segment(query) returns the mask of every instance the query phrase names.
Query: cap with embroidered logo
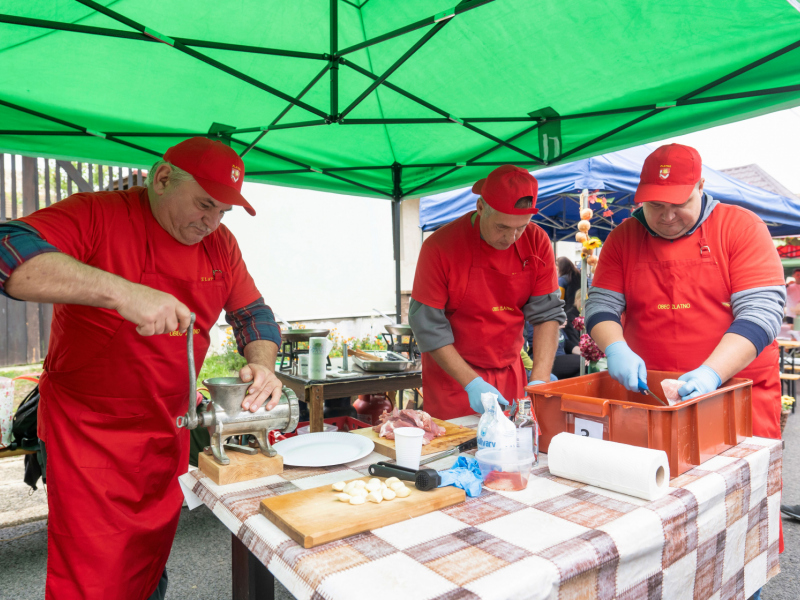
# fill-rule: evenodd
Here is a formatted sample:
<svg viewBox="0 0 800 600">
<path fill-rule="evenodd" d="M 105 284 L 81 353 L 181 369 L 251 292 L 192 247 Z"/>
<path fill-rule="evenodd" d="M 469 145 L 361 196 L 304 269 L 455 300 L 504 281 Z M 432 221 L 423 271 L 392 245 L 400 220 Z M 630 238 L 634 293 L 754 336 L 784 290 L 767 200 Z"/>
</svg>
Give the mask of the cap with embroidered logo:
<svg viewBox="0 0 800 600">
<path fill-rule="evenodd" d="M 478 181 L 473 185 L 472 192 L 481 196 L 490 207 L 504 214 L 521 215 L 525 214 L 536 215 L 539 209 L 535 208 L 538 190 L 538 182 L 529 172 L 522 168 L 511 165 L 504 165 L 494 170 L 485 178 Z M 515 204 L 523 197 L 532 197 L 532 205 L 528 208 L 515 208 Z"/>
<path fill-rule="evenodd" d="M 192 175 L 197 182 L 215 201 L 225 204 L 241 206 L 251 215 L 256 215 L 255 210 L 241 194 L 245 171 L 242 159 L 233 149 L 221 142 L 203 137 L 192 137 L 168 149 L 163 158 L 168 162 Z"/>
<path fill-rule="evenodd" d="M 662 145 L 645 159 L 634 201 L 638 203 L 647 202 L 662 202 L 672 204 L 682 204 L 687 202 L 697 182 L 701 179 L 702 171 L 702 163 L 699 153 L 694 148 L 679 144 Z"/>
</svg>

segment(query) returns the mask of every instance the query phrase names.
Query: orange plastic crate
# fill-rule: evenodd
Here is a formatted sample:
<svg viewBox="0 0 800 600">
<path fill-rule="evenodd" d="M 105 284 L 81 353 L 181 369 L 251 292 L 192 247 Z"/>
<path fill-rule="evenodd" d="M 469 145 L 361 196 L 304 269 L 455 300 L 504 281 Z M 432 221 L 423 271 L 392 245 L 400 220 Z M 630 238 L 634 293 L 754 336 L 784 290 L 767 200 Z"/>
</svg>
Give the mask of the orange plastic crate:
<svg viewBox="0 0 800 600">
<path fill-rule="evenodd" d="M 751 398 L 752 380 L 733 378 L 726 382 L 716 391 L 670 407 L 662 406 L 651 397 L 627 390 L 605 371 L 526 388 L 533 401 L 535 412 L 541 428 L 539 443 L 540 451 L 547 453 L 551 439 L 560 432 L 575 433 L 576 418 L 581 428 L 598 438 L 602 426 L 602 437 L 606 440 L 665 451 L 668 456 L 672 479 L 736 445 L 752 434 Z M 648 388 L 659 397 L 664 398 L 660 382 L 665 379 L 677 379 L 682 373 L 648 371 Z"/>
</svg>

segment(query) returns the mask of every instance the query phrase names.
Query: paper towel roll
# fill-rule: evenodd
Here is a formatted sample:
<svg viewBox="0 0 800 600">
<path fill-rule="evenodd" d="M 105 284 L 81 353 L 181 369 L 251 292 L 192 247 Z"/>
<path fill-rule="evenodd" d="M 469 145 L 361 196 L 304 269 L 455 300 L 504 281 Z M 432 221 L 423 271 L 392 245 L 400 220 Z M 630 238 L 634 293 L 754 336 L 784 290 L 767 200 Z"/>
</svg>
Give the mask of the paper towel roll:
<svg viewBox="0 0 800 600">
<path fill-rule="evenodd" d="M 664 496 L 669 490 L 670 473 L 667 454 L 663 451 L 644 448 L 566 433 L 560 433 L 553 438 L 548 448 L 548 464 L 550 472 L 557 476 L 651 501 Z"/>
</svg>

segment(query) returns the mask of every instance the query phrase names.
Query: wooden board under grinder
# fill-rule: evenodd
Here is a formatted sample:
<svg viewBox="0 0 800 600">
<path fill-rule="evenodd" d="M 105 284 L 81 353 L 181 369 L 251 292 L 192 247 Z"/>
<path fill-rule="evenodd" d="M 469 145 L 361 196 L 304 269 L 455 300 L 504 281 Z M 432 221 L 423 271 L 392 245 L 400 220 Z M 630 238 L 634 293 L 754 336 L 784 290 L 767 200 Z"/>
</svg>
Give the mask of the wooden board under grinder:
<svg viewBox="0 0 800 600">
<path fill-rule="evenodd" d="M 422 446 L 422 456 L 444 451 L 477 437 L 477 430 L 433 418 L 434 422 L 446 429 L 445 435 L 434 439 L 428 444 Z M 362 435 L 373 441 L 375 445 L 374 451 L 392 459 L 396 459 L 395 441 L 381 437 L 371 428 L 365 428 L 351 431 L 351 433 Z"/>
<path fill-rule="evenodd" d="M 416 489 L 411 482 L 407 482 L 410 492 L 409 496 L 379 503 L 367 502 L 360 505 L 352 505 L 339 501 L 330 485 L 267 498 L 261 501 L 259 510 L 265 517 L 304 548 L 310 548 L 416 517 L 463 502 L 466 498 L 464 490 L 449 486 L 425 492 Z M 363 477 L 367 482 L 371 477 Z"/>
<path fill-rule="evenodd" d="M 201 451 L 198 456 L 198 468 L 218 485 L 225 485 L 265 477 L 283 472 L 283 458 L 280 454 L 270 458 L 260 452 L 254 455 L 249 455 L 229 450 L 226 453 L 230 461 L 229 465 L 222 465 L 216 462 L 214 458 Z"/>
</svg>

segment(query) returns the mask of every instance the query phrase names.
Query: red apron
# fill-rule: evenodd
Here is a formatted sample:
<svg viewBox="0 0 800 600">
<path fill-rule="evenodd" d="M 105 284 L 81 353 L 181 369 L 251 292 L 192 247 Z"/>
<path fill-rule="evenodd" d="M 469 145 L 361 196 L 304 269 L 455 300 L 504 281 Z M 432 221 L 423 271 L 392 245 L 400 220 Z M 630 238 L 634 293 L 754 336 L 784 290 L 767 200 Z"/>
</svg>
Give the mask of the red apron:
<svg viewBox="0 0 800 600">
<path fill-rule="evenodd" d="M 698 368 L 712 353 L 734 320 L 731 304 L 731 291 L 708 247 L 704 223 L 700 225 L 697 259 L 658 261 L 652 245 L 660 241 L 645 232 L 637 255 L 639 259 L 634 269 L 626 275 L 624 294 L 627 303 L 624 336 L 631 349 L 642 358 L 649 369 L 684 373 Z M 781 387 L 779 377 L 779 352 L 777 342 L 773 340 L 750 365 L 735 376 L 753 380 L 752 403 L 753 435 L 780 440 Z M 781 523 L 779 547 L 781 553 L 784 547 Z"/>
<path fill-rule="evenodd" d="M 460 303 L 448 317 L 454 337 L 454 346 L 462 358 L 487 382 L 496 387 L 507 401 L 522 398 L 526 377 L 520 354 L 523 344 L 524 317 L 522 308 L 528 301 L 534 288 L 537 271 L 543 264 L 543 260 L 534 254 L 528 237 L 524 235 L 513 245 L 522 262 L 521 272 L 506 275 L 482 265 L 484 258 L 481 250 L 480 217 L 476 217 L 471 233 L 472 259 L 466 291 Z M 434 417 L 445 420 L 472 414 L 467 394 L 461 385 L 445 372 L 428 353 L 423 353 L 422 362 L 425 410 Z"/>
<path fill-rule="evenodd" d="M 190 433 L 176 428 L 175 419 L 187 411 L 189 386 L 186 376 L 186 338 L 178 333 L 145 337 L 138 335 L 134 324 L 120 319 L 118 328 L 106 347 L 82 347 L 70 370 L 50 371 L 47 359 L 41 386 L 46 437 L 49 514 L 46 599 L 138 600 L 147 598 L 153 593 L 167 561 L 177 526 L 183 498 L 176 478 L 187 471 Z M 146 263 L 139 283 L 172 294 L 197 314 L 194 339 L 198 373 L 209 345 L 209 329 L 214 325 L 227 299 L 226 267 L 220 247 L 208 236 L 202 241 L 216 275 L 213 281 L 202 281 L 199 273 L 187 273 L 186 281 L 164 276 L 157 269 L 152 232 L 157 225 L 144 192 L 141 197 L 142 216 L 132 214 L 132 221 L 143 217 L 144 225 L 118 233 L 120 247 L 135 244 L 135 237 L 147 236 Z M 67 335 L 72 344 L 80 344 L 80 326 L 66 320 L 53 326 L 53 336 Z"/>
<path fill-rule="evenodd" d="M 704 223 L 699 230 L 697 259 L 658 261 L 651 245 L 659 242 L 647 232 L 640 246 L 636 267 L 627 275 L 624 292 L 627 304 L 624 336 L 631 349 L 641 357 L 649 369 L 684 372 L 696 369 L 710 356 L 734 320 L 731 304 L 731 292 L 707 244 Z M 752 411 L 753 435 L 780 439 L 780 409 L 779 352 L 777 342 L 773 342 L 747 367 L 735 376 L 753 379 Z"/>
</svg>

